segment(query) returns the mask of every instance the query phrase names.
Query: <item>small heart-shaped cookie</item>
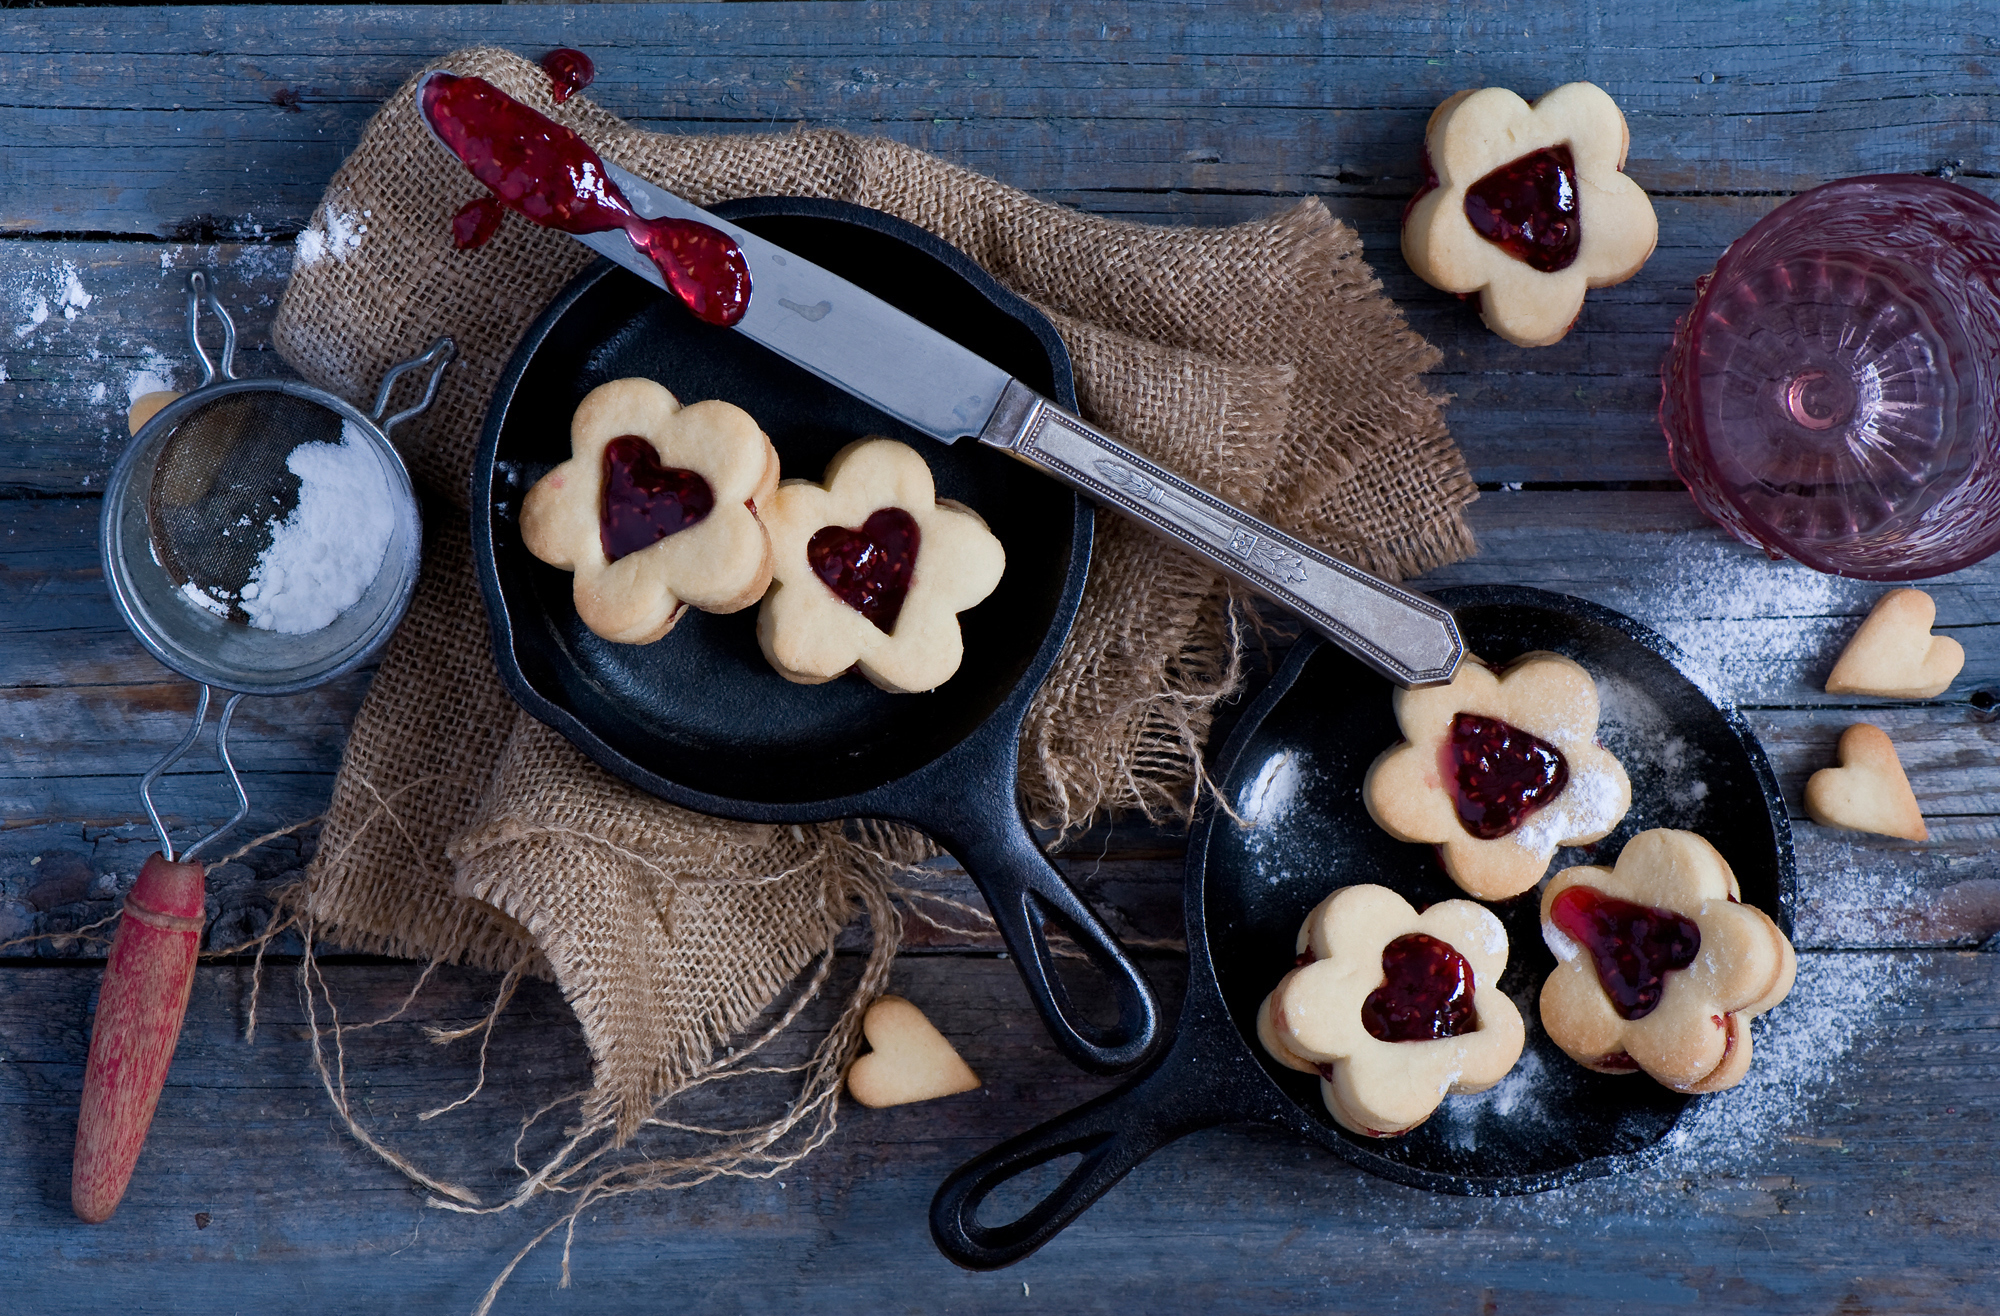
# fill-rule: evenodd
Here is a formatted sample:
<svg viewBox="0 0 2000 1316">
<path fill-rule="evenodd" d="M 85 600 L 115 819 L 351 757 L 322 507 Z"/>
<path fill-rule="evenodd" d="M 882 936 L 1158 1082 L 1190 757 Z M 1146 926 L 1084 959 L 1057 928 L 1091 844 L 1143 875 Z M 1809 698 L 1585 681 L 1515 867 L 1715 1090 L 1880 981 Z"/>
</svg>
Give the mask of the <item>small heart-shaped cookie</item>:
<svg viewBox="0 0 2000 1316">
<path fill-rule="evenodd" d="M 1936 613 L 1935 602 L 1921 590 L 1900 587 L 1882 596 L 1839 657 L 1824 687 L 1828 693 L 1869 695 L 1893 698 L 1933 698 L 1943 693 L 1964 666 L 1964 650 L 1956 640 L 1930 634 Z"/>
<path fill-rule="evenodd" d="M 1804 804 L 1813 820 L 1824 825 L 1918 841 L 1927 841 L 1927 828 L 1889 736 L 1871 724 L 1859 723 L 1849 727 L 1838 740 L 1839 767 L 1819 770 L 1808 780 Z"/>
<path fill-rule="evenodd" d="M 873 1050 L 853 1062 L 846 1079 L 849 1092 L 862 1105 L 879 1108 L 933 1099 L 979 1088 L 982 1082 L 917 1007 L 904 998 L 886 994 L 870 1005 L 863 1020 L 863 1034 Z"/>
<path fill-rule="evenodd" d="M 130 433 L 134 435 L 156 414 L 181 396 L 180 392 L 169 390 L 147 392 L 133 400 L 128 411 L 128 426 Z"/>
</svg>

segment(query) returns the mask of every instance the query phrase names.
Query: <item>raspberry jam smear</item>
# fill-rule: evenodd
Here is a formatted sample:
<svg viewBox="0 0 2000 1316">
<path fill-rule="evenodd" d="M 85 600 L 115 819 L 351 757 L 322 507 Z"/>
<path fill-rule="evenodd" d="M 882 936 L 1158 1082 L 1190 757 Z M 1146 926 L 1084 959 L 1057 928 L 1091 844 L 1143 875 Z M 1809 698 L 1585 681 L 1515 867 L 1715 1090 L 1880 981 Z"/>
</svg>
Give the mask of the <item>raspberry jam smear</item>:
<svg viewBox="0 0 2000 1316">
<path fill-rule="evenodd" d="M 1468 219 L 1480 235 L 1539 272 L 1555 272 L 1566 268 L 1576 260 L 1581 244 L 1580 204 L 1573 155 L 1566 144 L 1534 151 L 1494 170 L 1467 188 L 1464 208 Z"/>
<path fill-rule="evenodd" d="M 584 52 L 571 48 L 558 48 L 548 52 L 540 61 L 540 65 L 550 79 L 552 100 L 559 105 L 566 101 L 571 95 L 591 84 L 595 75 L 594 61 Z"/>
<path fill-rule="evenodd" d="M 1361 1022 L 1372 1037 L 1389 1042 L 1421 1041 L 1455 1037 L 1475 1031 L 1478 1026 L 1474 1006 L 1475 979 L 1470 964 L 1448 943 L 1422 933 L 1404 935 L 1389 942 L 1381 954 L 1385 981 L 1363 1001 Z"/>
<path fill-rule="evenodd" d="M 441 73 L 432 75 L 422 87 L 422 111 L 440 138 L 503 205 L 535 223 L 577 235 L 620 229 L 658 268 L 667 285 L 697 318 L 724 328 L 738 323 L 747 309 L 752 288 L 747 261 L 733 239 L 709 225 L 676 218 L 642 219 L 606 173 L 602 159 L 579 135 L 518 101 L 482 79 Z"/>
<path fill-rule="evenodd" d="M 1611 897 L 1583 884 L 1564 889 L 1550 904 L 1550 919 L 1558 929 L 1589 952 L 1603 988 L 1621 1019 L 1640 1020 L 1657 1008 L 1663 996 L 1666 972 L 1686 969 L 1698 956 L 1701 941 L 1699 925 L 1676 911 L 1654 908 Z"/>
<path fill-rule="evenodd" d="M 920 543 L 920 530 L 914 518 L 902 508 L 890 507 L 874 511 L 859 529 L 829 525 L 813 533 L 807 545 L 807 558 L 816 575 L 846 604 L 856 610 L 885 634 L 892 633 L 908 592 Z"/>
<path fill-rule="evenodd" d="M 715 499 L 711 485 L 697 472 L 663 465 L 651 443 L 638 435 L 626 435 L 613 439 L 604 449 L 604 475 L 600 514 L 600 540 L 606 556 L 612 562 L 646 548 L 701 521 L 712 511 Z"/>
<path fill-rule="evenodd" d="M 1555 800 L 1569 781 L 1565 758 L 1556 747 L 1531 734 L 1497 719 L 1460 711 L 1439 751 L 1441 775 L 1454 797 L 1459 819 L 1466 832 L 1482 840 L 1498 839 L 1517 829 L 1531 814 Z"/>
</svg>

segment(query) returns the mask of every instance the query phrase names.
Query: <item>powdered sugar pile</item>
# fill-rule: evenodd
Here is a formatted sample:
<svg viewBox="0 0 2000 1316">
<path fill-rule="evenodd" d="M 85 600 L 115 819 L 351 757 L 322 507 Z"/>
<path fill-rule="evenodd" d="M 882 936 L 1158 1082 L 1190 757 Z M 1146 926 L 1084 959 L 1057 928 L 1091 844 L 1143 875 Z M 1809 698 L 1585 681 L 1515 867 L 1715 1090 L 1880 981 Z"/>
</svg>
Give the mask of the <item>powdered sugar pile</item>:
<svg viewBox="0 0 2000 1316">
<path fill-rule="evenodd" d="M 96 299 L 84 289 L 78 267 L 66 261 L 50 267 L 44 275 L 17 294 L 16 304 L 25 321 L 14 326 L 15 337 L 25 338 L 59 312 L 65 321 L 73 320 Z"/>
<path fill-rule="evenodd" d="M 321 629 L 360 599 L 381 569 L 395 525 L 393 495 L 379 459 L 352 421 L 344 421 L 341 443 L 303 443 L 291 452 L 286 467 L 301 479 L 298 505 L 287 519 L 274 527 L 274 534 L 242 592 L 241 606 L 255 628 L 301 635 Z"/>
<path fill-rule="evenodd" d="M 340 208 L 330 199 L 315 217 L 313 224 L 299 235 L 294 250 L 294 270 L 307 268 L 330 256 L 343 263 L 350 252 L 357 248 L 368 231 L 367 220 L 372 218 L 372 210 L 355 213 Z"/>
</svg>

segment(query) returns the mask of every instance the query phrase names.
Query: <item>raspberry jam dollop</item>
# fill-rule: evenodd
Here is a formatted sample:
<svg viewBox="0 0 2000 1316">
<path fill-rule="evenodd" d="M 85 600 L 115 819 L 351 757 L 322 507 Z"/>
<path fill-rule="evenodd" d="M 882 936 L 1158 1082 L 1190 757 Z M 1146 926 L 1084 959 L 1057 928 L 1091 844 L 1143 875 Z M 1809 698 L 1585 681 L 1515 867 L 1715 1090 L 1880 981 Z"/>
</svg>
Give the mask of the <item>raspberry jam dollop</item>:
<svg viewBox="0 0 2000 1316">
<path fill-rule="evenodd" d="M 578 235 L 621 229 L 658 268 L 667 285 L 697 318 L 724 328 L 738 323 L 747 309 L 752 288 L 747 262 L 736 242 L 712 226 L 678 218 L 642 219 L 606 173 L 602 159 L 579 135 L 511 97 L 481 78 L 434 73 L 422 88 L 422 111 L 440 138 L 503 205 L 537 224 Z"/>
<path fill-rule="evenodd" d="M 813 533 L 807 545 L 808 561 L 817 576 L 848 606 L 853 608 L 886 634 L 892 633 L 908 591 L 920 543 L 920 530 L 913 516 L 899 507 L 888 507 L 873 512 L 859 529 L 829 525 Z"/>
<path fill-rule="evenodd" d="M 552 100 L 559 105 L 566 101 L 571 95 L 591 84 L 595 75 L 594 61 L 582 51 L 571 48 L 555 48 L 542 57 L 540 65 L 550 79 Z"/>
<path fill-rule="evenodd" d="M 1422 1041 L 1454 1037 L 1475 1031 L 1478 1027 L 1474 1006 L 1475 979 L 1470 964 L 1450 944 L 1426 934 L 1415 933 L 1399 937 L 1387 943 L 1382 953 L 1384 980 L 1362 1003 L 1362 1023 L 1371 1036 L 1389 1042 Z"/>
<path fill-rule="evenodd" d="M 1527 154 L 1489 173 L 1467 189 L 1464 209 L 1468 219 L 1479 234 L 1537 271 L 1554 272 L 1567 268 L 1578 257 L 1581 241 L 1579 198 L 1573 156 L 1568 145 L 1559 145 Z"/>
<path fill-rule="evenodd" d="M 473 199 L 454 214 L 451 224 L 454 248 L 461 250 L 471 250 L 482 246 L 491 238 L 501 222 L 505 210 L 497 198 L 488 195 Z"/>
<path fill-rule="evenodd" d="M 1611 897 L 1589 886 L 1577 885 L 1565 889 L 1551 902 L 1550 918 L 1557 928 L 1589 952 L 1603 988 L 1621 1019 L 1640 1020 L 1657 1008 L 1663 996 L 1666 972 L 1686 969 L 1698 956 L 1701 941 L 1699 925 L 1675 911 L 1655 908 Z"/>
<path fill-rule="evenodd" d="M 604 449 L 604 473 L 600 515 L 600 540 L 607 559 L 613 562 L 650 546 L 703 520 L 714 507 L 714 492 L 699 473 L 662 464 L 650 442 L 637 435 L 626 435 L 613 439 Z"/>
<path fill-rule="evenodd" d="M 1566 760 L 1555 746 L 1501 720 L 1460 711 L 1439 751 L 1441 773 L 1454 798 L 1459 819 L 1466 832 L 1484 841 L 1507 835 L 1560 794 L 1569 780 Z"/>
</svg>

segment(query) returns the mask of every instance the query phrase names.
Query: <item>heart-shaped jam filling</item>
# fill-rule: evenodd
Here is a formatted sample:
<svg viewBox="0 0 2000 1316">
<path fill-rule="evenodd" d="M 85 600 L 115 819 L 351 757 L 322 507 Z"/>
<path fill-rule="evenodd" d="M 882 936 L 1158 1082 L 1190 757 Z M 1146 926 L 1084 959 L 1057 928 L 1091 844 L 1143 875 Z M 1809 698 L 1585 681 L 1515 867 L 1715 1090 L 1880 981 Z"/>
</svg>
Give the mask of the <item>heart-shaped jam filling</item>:
<svg viewBox="0 0 2000 1316">
<path fill-rule="evenodd" d="M 1422 933 L 1404 935 L 1389 942 L 1381 954 L 1385 981 L 1363 1001 L 1361 1022 L 1372 1037 L 1389 1042 L 1420 1041 L 1454 1037 L 1475 1031 L 1478 1026 L 1474 1006 L 1475 979 L 1470 964 L 1448 943 Z"/>
<path fill-rule="evenodd" d="M 600 540 L 607 559 L 612 562 L 648 547 L 703 520 L 714 507 L 714 490 L 697 472 L 662 465 L 652 444 L 638 435 L 624 435 L 609 441 L 604 451 L 604 474 L 600 516 Z"/>
<path fill-rule="evenodd" d="M 886 634 L 892 633 L 907 594 L 919 548 L 920 532 L 914 517 L 899 507 L 886 507 L 872 513 L 859 529 L 827 525 L 814 533 L 807 544 L 807 558 L 813 570 L 840 599 Z"/>
<path fill-rule="evenodd" d="M 1699 925 L 1681 914 L 1618 899 L 1582 884 L 1563 889 L 1550 904 L 1550 918 L 1557 928 L 1589 952 L 1603 988 L 1621 1019 L 1641 1019 L 1657 1008 L 1663 996 L 1666 972 L 1688 968 L 1698 955 L 1701 941 Z"/>
<path fill-rule="evenodd" d="M 1527 817 L 1553 800 L 1567 786 L 1568 770 L 1564 757 L 1556 747 L 1527 732 L 1497 719 L 1461 712 L 1454 717 L 1450 733 L 1440 750 L 1440 771 L 1453 794 L 1459 820 L 1468 833 L 1482 840 L 1496 839 L 1517 829 Z"/>
<path fill-rule="evenodd" d="M 1539 272 L 1554 272 L 1567 268 L 1578 257 L 1581 241 L 1579 198 L 1573 157 L 1568 145 L 1559 145 L 1527 154 L 1487 174 L 1467 190 L 1464 206 L 1468 220 L 1480 235 Z"/>
</svg>

